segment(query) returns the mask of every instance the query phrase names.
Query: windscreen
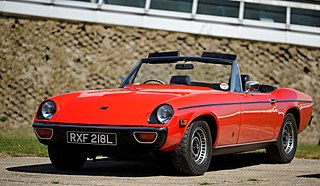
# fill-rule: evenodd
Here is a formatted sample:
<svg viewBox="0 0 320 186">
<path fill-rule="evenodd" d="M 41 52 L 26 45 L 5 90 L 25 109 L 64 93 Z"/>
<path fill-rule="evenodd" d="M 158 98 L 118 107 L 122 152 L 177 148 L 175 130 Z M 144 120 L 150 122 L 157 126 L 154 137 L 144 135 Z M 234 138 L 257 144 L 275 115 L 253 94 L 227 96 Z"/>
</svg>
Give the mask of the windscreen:
<svg viewBox="0 0 320 186">
<path fill-rule="evenodd" d="M 231 65 L 208 63 L 193 61 L 186 62 L 182 61 L 173 63 L 143 63 L 137 73 L 133 82 L 135 84 L 162 84 L 160 83 L 169 84 L 177 84 L 195 86 L 202 86 L 209 87 L 215 89 L 221 89 L 220 85 L 224 83 L 228 85 L 230 80 L 231 72 Z"/>
</svg>

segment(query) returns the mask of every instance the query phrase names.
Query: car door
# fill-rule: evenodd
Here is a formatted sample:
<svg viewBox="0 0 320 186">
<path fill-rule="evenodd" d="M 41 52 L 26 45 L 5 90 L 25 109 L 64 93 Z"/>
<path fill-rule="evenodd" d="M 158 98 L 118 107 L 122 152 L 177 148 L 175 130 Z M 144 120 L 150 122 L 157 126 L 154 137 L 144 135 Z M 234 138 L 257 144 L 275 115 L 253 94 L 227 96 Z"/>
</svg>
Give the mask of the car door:
<svg viewBox="0 0 320 186">
<path fill-rule="evenodd" d="M 248 93 L 239 93 L 240 100 L 241 104 L 241 115 L 240 130 L 237 144 L 264 141 L 273 139 L 276 124 L 277 116 L 277 109 L 275 99 L 271 94 L 265 93 Z"/>
<path fill-rule="evenodd" d="M 211 111 L 217 115 L 219 122 L 219 137 L 216 144 L 217 146 L 221 146 L 232 145 L 236 144 L 238 139 L 240 127 L 241 111 L 240 113 L 241 106 L 239 100 L 240 102 L 238 95 L 232 92 L 228 92 L 225 96 L 220 96 L 222 97 L 217 100 L 221 100 L 222 103 L 216 103 L 219 101 L 214 101 L 216 102 L 214 108 L 213 106 Z M 217 98 L 217 95 L 214 95 L 215 98 Z"/>
</svg>

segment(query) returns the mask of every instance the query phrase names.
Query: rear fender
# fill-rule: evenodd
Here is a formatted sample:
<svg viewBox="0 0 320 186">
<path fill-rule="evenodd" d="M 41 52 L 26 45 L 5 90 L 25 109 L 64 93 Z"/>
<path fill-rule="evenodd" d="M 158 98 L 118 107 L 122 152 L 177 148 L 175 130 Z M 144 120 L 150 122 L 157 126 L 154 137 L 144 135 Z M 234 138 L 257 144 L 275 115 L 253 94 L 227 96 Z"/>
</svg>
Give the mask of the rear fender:
<svg viewBox="0 0 320 186">
<path fill-rule="evenodd" d="M 278 109 L 278 114 L 279 118 L 278 118 L 276 127 L 275 128 L 274 137 L 276 140 L 278 136 L 283 122 L 286 114 L 288 113 L 289 109 L 297 109 L 300 113 L 300 110 L 298 106 L 293 103 L 289 103 L 291 104 L 285 104 L 287 105 L 283 104 L 281 105 L 279 104 L 277 105 Z M 298 122 L 297 125 L 299 125 Z"/>
</svg>

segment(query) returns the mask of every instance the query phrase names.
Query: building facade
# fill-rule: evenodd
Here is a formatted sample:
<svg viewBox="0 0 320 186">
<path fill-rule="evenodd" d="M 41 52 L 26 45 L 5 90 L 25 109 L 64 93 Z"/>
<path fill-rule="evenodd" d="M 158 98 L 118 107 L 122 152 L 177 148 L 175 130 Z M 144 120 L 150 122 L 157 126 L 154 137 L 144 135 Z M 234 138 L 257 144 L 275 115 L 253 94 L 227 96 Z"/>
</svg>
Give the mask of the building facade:
<svg viewBox="0 0 320 186">
<path fill-rule="evenodd" d="M 230 1 L 224 0 L 116 0 L 81 0 L 29 0 L 11 1 L 0 1 L 0 11 L 2 16 L 0 20 L 0 90 L 0 117 L 9 118 L 3 121 L 4 125 L 17 126 L 30 126 L 36 107 L 44 98 L 67 92 L 85 89 L 99 89 L 116 87 L 118 83 L 118 77 L 127 73 L 138 59 L 146 56 L 149 52 L 178 50 L 184 55 L 199 55 L 204 51 L 212 51 L 237 54 L 242 73 L 250 74 L 253 80 L 257 80 L 264 84 L 269 84 L 280 87 L 288 87 L 300 90 L 313 96 L 315 107 L 313 123 L 300 136 L 302 142 L 315 144 L 319 142 L 320 129 L 319 114 L 320 94 L 317 87 L 320 87 L 320 1 L 235 0 Z"/>
</svg>

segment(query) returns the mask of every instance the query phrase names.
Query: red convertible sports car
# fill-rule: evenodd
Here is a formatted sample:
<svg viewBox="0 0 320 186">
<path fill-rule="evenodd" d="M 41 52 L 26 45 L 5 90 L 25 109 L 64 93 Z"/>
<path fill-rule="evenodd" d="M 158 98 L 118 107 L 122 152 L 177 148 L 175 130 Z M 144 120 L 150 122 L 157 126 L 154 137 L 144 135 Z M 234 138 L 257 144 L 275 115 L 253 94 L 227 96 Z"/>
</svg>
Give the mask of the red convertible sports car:
<svg viewBox="0 0 320 186">
<path fill-rule="evenodd" d="M 89 90 L 64 94 L 46 99 L 41 103 L 35 116 L 33 125 L 36 135 L 41 143 L 48 145 L 48 151 L 51 162 L 57 169 L 80 169 L 87 159 L 102 156 L 117 158 L 125 158 L 138 156 L 169 155 L 177 172 L 186 175 L 202 175 L 208 170 L 212 155 L 234 153 L 259 149 L 265 149 L 270 158 L 276 162 L 283 163 L 289 163 L 294 157 L 297 145 L 297 134 L 304 130 L 312 118 L 313 101 L 311 97 L 296 90 L 284 88 L 277 88 L 267 85 L 261 85 L 255 81 L 250 81 L 250 76 L 240 74 L 239 67 L 235 55 L 204 52 L 201 57 L 179 56 L 178 52 L 151 53 L 139 62 L 122 81 L 120 88 L 105 90 Z"/>
</svg>

